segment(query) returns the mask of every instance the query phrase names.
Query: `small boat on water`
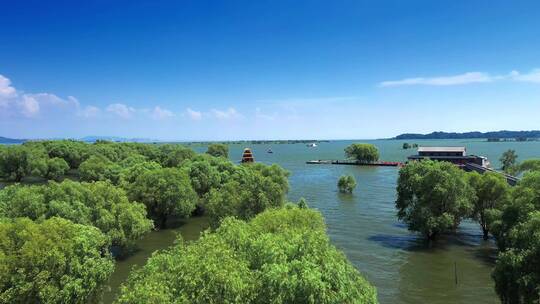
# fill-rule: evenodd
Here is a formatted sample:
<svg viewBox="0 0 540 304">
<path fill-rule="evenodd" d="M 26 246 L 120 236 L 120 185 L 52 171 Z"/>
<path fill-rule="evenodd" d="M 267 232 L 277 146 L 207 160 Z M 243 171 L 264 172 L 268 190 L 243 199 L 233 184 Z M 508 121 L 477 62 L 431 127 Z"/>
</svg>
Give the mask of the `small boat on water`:
<svg viewBox="0 0 540 304">
<path fill-rule="evenodd" d="M 253 163 L 254 161 L 253 153 L 252 152 L 250 148 L 245 148 L 243 152 L 241 162 L 244 163 Z"/>
<path fill-rule="evenodd" d="M 267 153 L 271 153 L 270 154 L 274 152 L 271 150 L 271 148 L 269 148 L 268 150 L 267 148 Z"/>
<path fill-rule="evenodd" d="M 310 143 L 305 146 L 309 147 L 317 147 L 317 144 L 315 143 Z"/>
</svg>

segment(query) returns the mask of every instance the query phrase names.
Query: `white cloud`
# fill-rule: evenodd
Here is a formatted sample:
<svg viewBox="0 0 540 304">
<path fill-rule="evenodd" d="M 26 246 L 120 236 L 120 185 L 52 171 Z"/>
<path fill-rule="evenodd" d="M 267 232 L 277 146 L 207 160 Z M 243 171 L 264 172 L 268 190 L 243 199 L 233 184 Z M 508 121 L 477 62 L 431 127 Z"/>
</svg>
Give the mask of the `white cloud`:
<svg viewBox="0 0 540 304">
<path fill-rule="evenodd" d="M 86 106 L 85 108 L 80 111 L 79 111 L 78 115 L 87 118 L 91 118 L 96 117 L 100 115 L 101 111 L 98 107 L 92 106 Z"/>
<path fill-rule="evenodd" d="M 199 111 L 192 110 L 191 108 L 187 108 L 186 111 L 188 116 L 193 120 L 201 120 L 202 118 L 202 113 Z"/>
<path fill-rule="evenodd" d="M 21 99 L 17 102 L 20 108 L 23 115 L 27 117 L 32 117 L 36 116 L 39 112 L 40 108 L 40 106 L 37 100 L 33 97 L 29 95 L 23 95 Z"/>
<path fill-rule="evenodd" d="M 404 86 L 409 85 L 419 85 L 442 86 L 462 85 L 476 83 L 487 83 L 497 81 L 514 81 L 519 82 L 540 83 L 540 69 L 535 69 L 530 72 L 523 74 L 515 70 L 505 75 L 492 75 L 482 72 L 468 72 L 463 74 L 450 76 L 428 77 L 424 77 L 408 78 L 400 80 L 384 81 L 378 84 L 381 87 Z"/>
<path fill-rule="evenodd" d="M 156 106 L 151 112 L 151 116 L 153 119 L 160 120 L 172 117 L 176 116 L 174 114 L 174 113 L 166 109 L 164 109 L 158 106 Z"/>
<path fill-rule="evenodd" d="M 80 106 L 78 101 L 75 97 L 71 96 L 64 99 L 54 94 L 46 93 L 27 93 L 17 90 L 11 83 L 10 79 L 0 74 L 0 108 L 2 108 L 1 116 L 20 116 L 29 118 L 38 116 L 47 115 L 55 111 L 71 111 L 78 112 Z"/>
<path fill-rule="evenodd" d="M 512 71 L 509 75 L 510 78 L 515 81 L 524 82 L 540 83 L 540 69 L 535 69 L 530 72 L 525 74 L 522 74 L 517 71 Z"/>
<path fill-rule="evenodd" d="M 379 86 L 384 87 L 396 86 L 411 85 L 420 85 L 443 86 L 460 85 L 474 83 L 484 83 L 491 82 L 500 78 L 492 76 L 486 73 L 478 72 L 468 72 L 463 74 L 450 76 L 444 76 L 427 78 L 425 77 L 408 78 L 400 80 L 385 81 L 380 83 Z"/>
<path fill-rule="evenodd" d="M 116 104 L 110 104 L 106 109 L 107 112 L 112 113 L 124 119 L 128 119 L 132 117 L 135 112 L 135 109 L 124 104 L 118 103 L 114 103 Z"/>
<path fill-rule="evenodd" d="M 235 109 L 231 107 L 226 110 L 211 109 L 210 112 L 215 118 L 222 120 L 229 120 L 238 119 L 243 117 L 244 116 Z"/>
<path fill-rule="evenodd" d="M 7 78 L 2 75 L 0 75 L 0 103 L 2 99 L 11 98 L 16 96 L 16 89 L 12 86 L 11 85 L 11 80 Z"/>
</svg>

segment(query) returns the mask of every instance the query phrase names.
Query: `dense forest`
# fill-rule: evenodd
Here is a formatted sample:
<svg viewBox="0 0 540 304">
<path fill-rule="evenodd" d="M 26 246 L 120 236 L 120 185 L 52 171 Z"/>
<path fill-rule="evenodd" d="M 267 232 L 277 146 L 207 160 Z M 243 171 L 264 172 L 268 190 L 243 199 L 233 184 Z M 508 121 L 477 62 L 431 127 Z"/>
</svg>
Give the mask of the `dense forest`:
<svg viewBox="0 0 540 304">
<path fill-rule="evenodd" d="M 117 143 L 101 141 L 91 144 L 78 141 L 63 140 L 59 141 L 33 141 L 18 145 L 0 146 L 0 177 L 9 185 L 0 191 L 0 303 L 98 303 L 114 268 L 116 259 L 133 254 L 138 240 L 152 229 L 165 229 L 172 218 L 184 218 L 204 214 L 209 217 L 211 228 L 197 241 L 187 244 L 179 237 L 175 246 L 163 252 L 155 253 L 144 267 L 132 273 L 122 290 L 117 303 L 268 303 L 269 298 L 275 303 L 377 303 L 376 290 L 329 241 L 321 213 L 309 209 L 304 199 L 297 203 L 287 202 L 288 172 L 276 165 L 252 164 L 236 165 L 227 159 L 228 149 L 227 145 L 211 145 L 206 153 L 199 154 L 182 145 L 166 144 Z"/>
</svg>

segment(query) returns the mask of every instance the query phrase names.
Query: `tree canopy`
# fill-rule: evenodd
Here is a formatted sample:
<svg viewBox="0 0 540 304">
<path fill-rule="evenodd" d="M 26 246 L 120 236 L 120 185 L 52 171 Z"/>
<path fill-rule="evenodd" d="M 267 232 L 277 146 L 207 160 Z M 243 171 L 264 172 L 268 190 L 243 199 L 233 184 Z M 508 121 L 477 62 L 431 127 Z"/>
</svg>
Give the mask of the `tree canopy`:
<svg viewBox="0 0 540 304">
<path fill-rule="evenodd" d="M 107 251 L 108 239 L 97 228 L 72 223 L 71 221 L 59 218 L 52 218 L 38 223 L 25 218 L 16 219 L 0 219 L 0 303 L 97 303 L 101 296 L 101 293 L 114 269 L 114 263 Z"/>
<path fill-rule="evenodd" d="M 400 169 L 397 190 L 398 196 L 396 202 L 398 218 L 406 223 L 409 230 L 419 232 L 429 239 L 433 239 L 439 234 L 455 230 L 463 218 L 467 217 L 472 209 L 471 203 L 473 192 L 465 178 L 465 172 L 448 162 L 441 162 L 426 160 L 424 161 L 412 162 Z"/>
<path fill-rule="evenodd" d="M 510 188 L 505 178 L 499 174 L 488 172 L 481 174 L 474 172 L 468 174 L 469 185 L 470 184 L 474 192 L 472 199 L 472 203 L 473 207 L 471 217 L 479 223 L 482 229 L 484 239 L 488 239 L 489 230 L 488 225 L 488 217 L 489 212 L 501 206 L 509 199 Z"/>
<path fill-rule="evenodd" d="M 161 168 L 147 171 L 137 177 L 134 183 L 129 186 L 129 195 L 132 200 L 141 202 L 145 205 L 150 217 L 154 219 L 155 225 L 162 228 L 166 228 L 167 218 L 170 216 L 189 217 L 194 210 L 198 199 L 196 192 L 193 189 L 189 177 L 185 171 L 177 168 Z"/>
<path fill-rule="evenodd" d="M 516 170 L 516 163 L 518 156 L 515 151 L 516 150 L 510 149 L 503 153 L 500 159 L 499 159 L 502 165 L 501 169 L 505 172 L 510 174 L 514 174 Z"/>
<path fill-rule="evenodd" d="M 344 175 L 339 178 L 338 183 L 338 188 L 340 192 L 345 193 L 352 193 L 356 186 L 356 181 L 353 175 Z"/>
<path fill-rule="evenodd" d="M 268 166 L 260 164 L 238 166 L 233 174 L 229 176 L 227 180 L 222 183 L 221 187 L 210 190 L 207 197 L 205 208 L 210 218 L 212 227 L 218 226 L 221 220 L 228 216 L 234 216 L 240 219 L 246 220 L 251 218 L 269 208 L 275 208 L 282 207 L 285 202 L 285 197 L 288 191 L 288 172 L 276 165 Z"/>
<path fill-rule="evenodd" d="M 366 162 L 366 163 L 378 161 L 379 157 L 379 151 L 375 146 L 371 144 L 360 143 L 352 144 L 345 149 L 345 153 L 347 158 L 352 158 L 360 162 Z"/>
<path fill-rule="evenodd" d="M 205 234 L 197 241 L 187 245 L 182 243 L 171 249 L 154 255 L 144 267 L 132 273 L 123 288 L 117 303 L 281 303 L 377 303 L 376 291 L 333 245 L 329 242 L 321 215 L 316 211 L 294 207 L 269 210 L 260 214 L 248 223 L 228 217 L 215 232 Z"/>
<path fill-rule="evenodd" d="M 129 250 L 135 242 L 152 228 L 152 222 L 146 218 L 146 211 L 144 205 L 136 202 L 130 202 L 123 190 L 115 187 L 107 182 L 83 183 L 66 180 L 61 183 L 51 182 L 47 185 L 33 186 L 11 185 L 0 191 L 0 217 L 6 217 L 10 218 L 25 217 L 39 221 L 53 217 L 61 217 L 80 224 L 95 226 L 103 232 L 109 239 L 111 244 L 118 247 L 122 250 Z"/>
<path fill-rule="evenodd" d="M 215 157 L 221 157 L 228 158 L 229 152 L 229 148 L 227 145 L 223 144 L 210 144 L 208 147 L 208 148 L 206 153 Z"/>
</svg>

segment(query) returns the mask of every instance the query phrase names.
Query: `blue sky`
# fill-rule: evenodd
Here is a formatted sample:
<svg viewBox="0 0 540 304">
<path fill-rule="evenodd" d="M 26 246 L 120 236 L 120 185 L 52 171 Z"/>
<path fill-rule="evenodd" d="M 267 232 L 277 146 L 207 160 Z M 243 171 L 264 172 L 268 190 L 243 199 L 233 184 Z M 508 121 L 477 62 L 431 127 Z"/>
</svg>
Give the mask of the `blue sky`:
<svg viewBox="0 0 540 304">
<path fill-rule="evenodd" d="M 30 138 L 100 135 L 178 140 L 317 138 L 337 139 L 389 137 L 406 132 L 540 129 L 540 1 L 117 1 L 21 1 L 0 2 L 0 136 Z"/>
</svg>

